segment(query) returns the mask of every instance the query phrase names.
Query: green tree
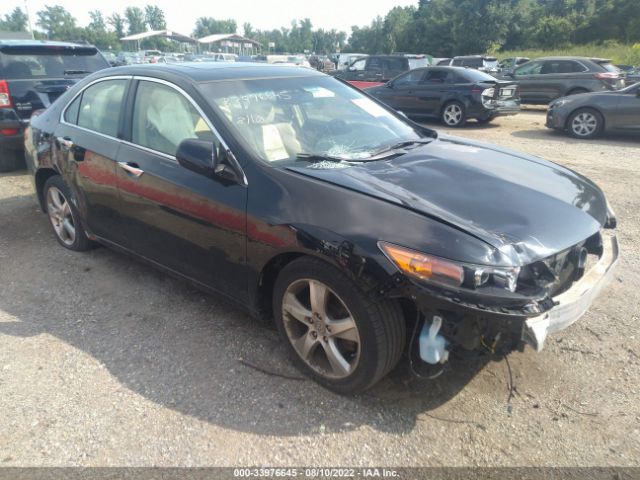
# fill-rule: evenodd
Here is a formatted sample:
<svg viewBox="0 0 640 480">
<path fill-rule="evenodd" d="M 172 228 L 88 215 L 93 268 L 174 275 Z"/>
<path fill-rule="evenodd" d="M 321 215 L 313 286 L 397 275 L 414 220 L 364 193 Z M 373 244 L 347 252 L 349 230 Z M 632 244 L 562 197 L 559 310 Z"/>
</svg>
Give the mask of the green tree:
<svg viewBox="0 0 640 480">
<path fill-rule="evenodd" d="M 236 33 L 237 29 L 237 24 L 235 20 L 231 19 L 221 20 L 217 20 L 211 17 L 201 17 L 196 20 L 196 25 L 192 35 L 196 38 L 201 38 L 212 34 L 231 33 Z"/>
<path fill-rule="evenodd" d="M 165 30 L 167 26 L 165 18 L 164 13 L 158 6 L 152 5 L 146 5 L 144 11 L 145 21 L 151 30 Z"/>
<path fill-rule="evenodd" d="M 112 26 L 118 39 L 119 39 L 125 36 L 125 19 L 119 13 L 113 13 L 107 20 L 108 24 Z"/>
<path fill-rule="evenodd" d="M 4 15 L 4 20 L 0 19 L 0 31 L 17 32 L 23 31 L 27 31 L 28 27 L 28 20 L 27 15 L 23 12 L 21 8 L 17 7 L 10 13 Z"/>
<path fill-rule="evenodd" d="M 140 8 L 136 7 L 127 7 L 125 10 L 124 15 L 127 21 L 128 27 L 128 34 L 130 35 L 147 31 L 146 30 L 145 19 L 144 12 Z"/>
<path fill-rule="evenodd" d="M 45 33 L 48 38 L 54 40 L 75 40 L 78 35 L 78 29 L 76 25 L 76 19 L 61 6 L 46 6 L 44 10 L 36 12 L 37 20 L 36 25 L 40 27 Z"/>
</svg>

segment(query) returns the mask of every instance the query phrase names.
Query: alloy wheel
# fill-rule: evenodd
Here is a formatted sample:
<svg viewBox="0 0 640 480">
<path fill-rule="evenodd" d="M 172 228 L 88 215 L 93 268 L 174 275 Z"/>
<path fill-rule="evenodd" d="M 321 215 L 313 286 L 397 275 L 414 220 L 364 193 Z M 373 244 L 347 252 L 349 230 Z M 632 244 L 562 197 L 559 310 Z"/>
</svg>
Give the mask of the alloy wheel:
<svg viewBox="0 0 640 480">
<path fill-rule="evenodd" d="M 48 189 L 47 196 L 47 211 L 55 232 L 58 237 L 65 245 L 70 246 L 74 244 L 76 237 L 76 229 L 70 205 L 63 193 L 57 188 L 53 186 Z"/>
<path fill-rule="evenodd" d="M 594 134 L 598 127 L 598 120 L 594 114 L 587 112 L 582 112 L 574 117 L 571 123 L 571 128 L 573 132 L 577 135 L 582 137 L 586 137 Z"/>
<path fill-rule="evenodd" d="M 462 110 L 460 106 L 456 104 L 449 104 L 445 109 L 443 115 L 444 120 L 447 125 L 454 126 L 460 123 L 462 119 L 463 114 Z"/>
<path fill-rule="evenodd" d="M 341 298 L 324 283 L 313 279 L 300 279 L 289 285 L 285 292 L 282 303 L 283 322 L 288 339 L 296 352 L 305 363 L 316 372 L 328 378 L 337 379 L 349 376 L 356 368 L 360 359 L 361 343 L 357 325 L 354 318 Z"/>
</svg>

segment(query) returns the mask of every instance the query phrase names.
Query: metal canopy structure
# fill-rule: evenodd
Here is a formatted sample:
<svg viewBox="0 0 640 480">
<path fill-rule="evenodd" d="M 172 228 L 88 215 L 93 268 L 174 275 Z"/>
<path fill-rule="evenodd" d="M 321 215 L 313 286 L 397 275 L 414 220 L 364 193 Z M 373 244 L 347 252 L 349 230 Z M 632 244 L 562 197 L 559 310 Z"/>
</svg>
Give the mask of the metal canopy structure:
<svg viewBox="0 0 640 480">
<path fill-rule="evenodd" d="M 217 44 L 219 50 L 221 51 L 242 54 L 253 53 L 255 49 L 259 52 L 262 48 L 262 44 L 258 41 L 235 34 L 214 34 L 198 39 L 198 43 L 211 46 L 212 45 Z"/>
<path fill-rule="evenodd" d="M 154 37 L 166 38 L 174 40 L 179 42 L 190 43 L 195 43 L 199 41 L 187 35 L 179 33 L 173 30 L 159 30 L 157 31 L 149 31 L 135 34 L 124 37 L 119 40 L 124 41 L 139 41 Z"/>
</svg>

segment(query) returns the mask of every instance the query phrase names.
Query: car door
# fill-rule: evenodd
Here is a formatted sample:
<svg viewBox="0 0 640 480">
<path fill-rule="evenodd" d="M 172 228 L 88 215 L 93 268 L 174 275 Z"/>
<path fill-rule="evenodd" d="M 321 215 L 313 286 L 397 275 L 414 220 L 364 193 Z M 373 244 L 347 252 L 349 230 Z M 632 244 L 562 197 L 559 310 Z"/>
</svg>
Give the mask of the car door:
<svg viewBox="0 0 640 480">
<path fill-rule="evenodd" d="M 396 78 L 386 86 L 380 87 L 375 96 L 396 110 L 401 111 L 407 114 L 418 113 L 416 96 L 418 88 L 425 73 L 425 69 L 417 69 L 409 72 Z"/>
<path fill-rule="evenodd" d="M 129 77 L 107 77 L 95 81 L 74 97 L 63 111 L 61 120 L 55 131 L 55 154 L 62 169 L 63 176 L 73 192 L 78 207 L 85 221 L 88 231 L 106 240 L 126 246 L 127 240 L 122 223 L 116 177 L 116 163 L 121 142 L 118 138 L 120 133 L 122 108 L 129 81 Z"/>
<path fill-rule="evenodd" d="M 575 61 L 563 60 L 548 60 L 543 63 L 541 71 L 541 76 L 544 80 L 540 85 L 540 89 L 541 95 L 546 102 L 549 102 L 564 95 L 571 90 L 571 86 L 577 83 L 579 78 L 577 74 L 586 71 L 586 67 Z"/>
<path fill-rule="evenodd" d="M 339 76 L 344 79 L 351 82 L 352 81 L 363 80 L 365 75 L 365 71 L 367 59 L 363 58 L 358 60 L 357 60 L 350 64 L 345 71 L 341 72 Z"/>
<path fill-rule="evenodd" d="M 535 103 L 536 102 L 541 103 L 545 102 L 543 93 L 544 83 L 544 79 L 540 72 L 543 66 L 543 61 L 531 61 L 515 69 L 513 73 L 513 77 L 519 85 L 520 95 L 523 102 Z"/>
<path fill-rule="evenodd" d="M 382 73 L 382 81 L 386 82 L 409 70 L 409 63 L 407 58 L 398 56 L 399 57 L 388 58 L 384 58 L 382 61 L 383 70 Z"/>
<path fill-rule="evenodd" d="M 453 87 L 455 75 L 450 70 L 431 67 L 426 72 L 420 84 L 415 91 L 415 108 L 421 115 L 438 116 L 443 99 L 447 97 Z"/>
<path fill-rule="evenodd" d="M 228 151 L 226 145 L 195 101 L 181 89 L 172 83 L 153 79 L 135 79 L 135 94 L 126 118 L 130 121 L 130 136 L 118 153 L 118 185 L 122 200 L 124 225 L 133 251 L 148 259 L 233 297 L 242 299 L 246 293 L 245 255 L 246 251 L 246 213 L 247 189 L 245 184 L 223 182 L 186 169 L 179 165 L 175 156 L 179 145 L 184 139 L 195 138 L 212 142 L 219 153 Z"/>
<path fill-rule="evenodd" d="M 615 109 L 607 118 L 610 119 L 612 128 L 624 132 L 636 132 L 640 133 L 640 84 L 632 88 L 628 93 L 624 94 L 615 93 L 620 98 Z"/>
</svg>

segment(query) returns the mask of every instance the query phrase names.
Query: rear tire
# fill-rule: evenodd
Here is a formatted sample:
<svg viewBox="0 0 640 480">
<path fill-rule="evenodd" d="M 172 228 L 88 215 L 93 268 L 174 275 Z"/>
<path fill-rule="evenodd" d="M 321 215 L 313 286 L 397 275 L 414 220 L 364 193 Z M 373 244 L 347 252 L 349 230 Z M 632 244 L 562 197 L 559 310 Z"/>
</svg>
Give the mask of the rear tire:
<svg viewBox="0 0 640 480">
<path fill-rule="evenodd" d="M 406 336 L 406 325 L 400 308 L 397 302 L 384 299 L 373 300 L 364 295 L 352 280 L 331 265 L 310 257 L 302 257 L 288 264 L 280 273 L 276 281 L 273 297 L 273 309 L 276 324 L 294 364 L 305 374 L 330 390 L 343 394 L 358 393 L 370 388 L 396 366 L 403 352 Z"/>
<path fill-rule="evenodd" d="M 441 119 L 443 123 L 447 126 L 451 127 L 456 128 L 463 126 L 466 122 L 466 110 L 463 104 L 457 101 L 451 101 L 444 105 L 441 114 Z"/>
<path fill-rule="evenodd" d="M 598 137 L 602 132 L 604 128 L 604 120 L 601 114 L 596 110 L 588 108 L 582 108 L 572 113 L 567 121 L 567 130 L 572 137 L 580 139 L 592 139 Z"/>
<path fill-rule="evenodd" d="M 80 221 L 80 216 L 73 202 L 71 191 L 59 175 L 56 175 L 49 178 L 45 183 L 43 190 L 43 197 L 46 211 L 56 239 L 63 247 L 73 251 L 87 251 L 95 246 L 94 242 L 90 241 L 85 232 Z"/>
</svg>

